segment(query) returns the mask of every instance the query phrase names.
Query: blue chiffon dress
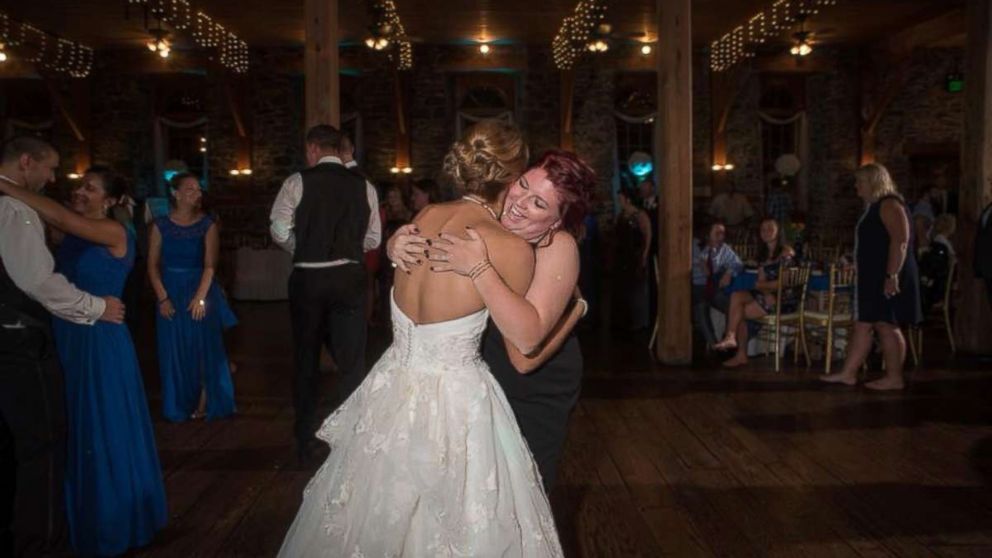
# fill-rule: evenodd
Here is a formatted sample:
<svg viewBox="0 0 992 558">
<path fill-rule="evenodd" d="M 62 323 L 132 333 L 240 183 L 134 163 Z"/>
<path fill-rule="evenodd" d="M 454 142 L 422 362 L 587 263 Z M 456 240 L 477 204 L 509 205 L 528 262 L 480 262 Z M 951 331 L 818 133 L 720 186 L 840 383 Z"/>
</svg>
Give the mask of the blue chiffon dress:
<svg viewBox="0 0 992 558">
<path fill-rule="evenodd" d="M 237 324 L 237 320 L 216 282 L 211 285 L 206 298 L 206 316 L 200 321 L 194 321 L 187 308 L 196 293 L 202 277 L 205 247 L 205 237 L 213 221 L 208 215 L 188 226 L 176 224 L 167 216 L 156 218 L 155 223 L 162 239 L 160 267 L 163 284 L 176 312 L 169 320 L 156 311 L 158 353 L 162 388 L 163 414 L 166 419 L 177 422 L 188 420 L 197 407 L 202 389 L 206 389 L 206 410 L 208 419 L 219 419 L 235 413 L 234 391 L 222 331 Z"/>
<path fill-rule="evenodd" d="M 53 331 L 65 378 L 68 437 L 65 500 L 71 543 L 77 554 L 85 556 L 120 555 L 130 548 L 146 545 L 167 522 L 165 491 L 142 379 L 132 339 L 126 325 L 101 322 L 91 325 L 79 325 L 54 317 Z M 134 240 L 130 233 L 125 257 L 115 258 L 107 247 L 70 235 L 66 236 L 57 254 L 57 269 L 78 287 L 94 295 L 120 297 L 135 257 Z"/>
</svg>

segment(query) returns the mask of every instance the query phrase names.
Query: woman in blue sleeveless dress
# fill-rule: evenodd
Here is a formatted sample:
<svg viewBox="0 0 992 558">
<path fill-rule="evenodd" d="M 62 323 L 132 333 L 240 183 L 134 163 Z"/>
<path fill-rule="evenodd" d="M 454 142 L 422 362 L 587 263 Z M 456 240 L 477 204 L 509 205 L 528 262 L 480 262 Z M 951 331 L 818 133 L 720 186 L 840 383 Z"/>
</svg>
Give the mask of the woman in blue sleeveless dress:
<svg viewBox="0 0 992 558">
<path fill-rule="evenodd" d="M 231 415 L 235 410 L 233 386 L 223 339 L 223 330 L 238 323 L 214 279 L 219 249 L 219 226 L 201 210 L 202 194 L 197 178 L 189 173 L 181 173 L 172 179 L 171 191 L 173 208 L 168 215 L 156 218 L 149 237 L 149 277 L 157 298 L 157 338 L 160 374 L 162 381 L 163 414 L 169 421 L 180 422 L 192 418 L 217 419 Z"/>
<path fill-rule="evenodd" d="M 115 555 L 150 542 L 156 531 L 165 526 L 167 518 L 163 481 L 143 384 L 133 343 L 126 325 L 101 322 L 91 325 L 81 325 L 54 318 L 53 331 L 65 378 L 68 437 L 65 500 L 71 545 L 80 556 Z M 20 188 L 3 191 L 35 209 L 51 225 L 67 233 L 56 256 L 58 270 L 79 287 L 97 296 L 121 297 L 126 279 L 135 259 L 134 237 L 119 223 L 107 217 L 107 213 L 125 191 L 124 181 L 107 168 L 94 168 L 87 172 L 71 196 L 71 211 L 52 200 Z"/>
</svg>

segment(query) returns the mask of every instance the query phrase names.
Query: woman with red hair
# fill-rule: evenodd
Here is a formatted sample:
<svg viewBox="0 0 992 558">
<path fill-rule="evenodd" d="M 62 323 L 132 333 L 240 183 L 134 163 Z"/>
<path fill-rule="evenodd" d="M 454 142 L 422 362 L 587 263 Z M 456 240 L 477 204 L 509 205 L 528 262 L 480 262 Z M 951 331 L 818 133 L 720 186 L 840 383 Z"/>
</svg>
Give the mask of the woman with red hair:
<svg viewBox="0 0 992 558">
<path fill-rule="evenodd" d="M 566 434 L 568 418 L 578 399 L 583 365 L 581 351 L 572 330 L 587 309 L 587 302 L 578 294 L 579 256 L 576 236 L 589 209 L 596 182 L 595 172 L 572 152 L 553 150 L 546 154 L 506 190 L 500 223 L 508 230 L 530 242 L 535 248 L 535 267 L 532 282 L 524 296 L 516 295 L 497 273 L 483 273 L 474 279 L 475 286 L 489 309 L 495 327 L 490 326 L 483 343 L 483 357 L 508 398 L 522 433 L 538 465 L 546 491 L 551 491 Z M 433 271 L 472 276 L 472 270 L 489 259 L 486 243 L 474 230 L 466 229 L 466 237 L 447 234 L 431 239 L 420 237 L 412 225 L 400 229 L 387 245 L 387 255 L 404 272 L 421 263 L 426 251 Z"/>
</svg>

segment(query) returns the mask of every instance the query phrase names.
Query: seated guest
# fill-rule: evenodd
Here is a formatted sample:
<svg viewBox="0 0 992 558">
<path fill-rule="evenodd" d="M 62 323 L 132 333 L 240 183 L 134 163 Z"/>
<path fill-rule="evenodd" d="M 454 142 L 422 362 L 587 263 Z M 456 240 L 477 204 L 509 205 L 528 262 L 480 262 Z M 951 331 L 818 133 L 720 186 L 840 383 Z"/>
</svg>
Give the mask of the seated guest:
<svg viewBox="0 0 992 558">
<path fill-rule="evenodd" d="M 712 307 L 726 313 L 729 301 L 725 288 L 729 286 L 734 276 L 742 270 L 743 266 L 740 258 L 729 245 L 725 243 L 726 229 L 722 222 L 716 221 L 709 225 L 704 241 L 693 245 L 692 295 L 694 326 L 706 341 L 707 346 L 713 346 L 717 341 L 709 310 Z"/>
<path fill-rule="evenodd" d="M 716 195 L 711 202 L 709 209 L 710 216 L 725 223 L 729 227 L 736 227 L 744 224 L 752 218 L 755 214 L 754 210 L 745 194 L 736 191 L 735 184 L 731 181 L 728 186 L 726 191 Z"/>
<path fill-rule="evenodd" d="M 757 281 L 753 290 L 734 292 L 731 296 L 726 332 L 723 340 L 712 347 L 717 350 L 737 349 L 736 355 L 723 364 L 728 367 L 737 367 L 747 363 L 747 348 L 748 329 L 745 320 L 757 320 L 773 312 L 780 301 L 776 300 L 777 281 L 782 263 L 790 261 L 794 256 L 793 249 L 782 242 L 777 222 L 771 218 L 765 218 L 760 225 L 760 234 L 762 242 L 758 252 L 759 267 Z M 796 302 L 792 300 L 784 300 L 782 312 L 791 312 Z"/>
<path fill-rule="evenodd" d="M 411 188 L 411 206 L 414 215 L 418 214 L 423 208 L 430 204 L 439 203 L 441 200 L 438 186 L 434 180 L 428 178 L 419 180 L 414 183 Z"/>
<path fill-rule="evenodd" d="M 950 239 L 956 229 L 956 218 L 952 215 L 944 213 L 936 218 L 934 226 L 934 238 L 920 258 L 921 293 L 924 313 L 929 312 L 932 307 L 943 299 L 951 263 L 955 257 L 955 252 Z"/>
</svg>

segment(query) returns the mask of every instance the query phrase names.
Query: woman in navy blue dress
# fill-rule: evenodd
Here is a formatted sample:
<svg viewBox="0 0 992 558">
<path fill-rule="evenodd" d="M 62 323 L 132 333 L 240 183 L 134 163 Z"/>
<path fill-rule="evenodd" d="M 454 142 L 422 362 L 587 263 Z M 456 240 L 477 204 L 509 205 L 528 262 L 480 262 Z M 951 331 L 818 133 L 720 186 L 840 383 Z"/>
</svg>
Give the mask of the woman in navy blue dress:
<svg viewBox="0 0 992 558">
<path fill-rule="evenodd" d="M 906 341 L 900 329 L 902 325 L 915 325 L 922 320 L 918 269 L 911 229 L 912 220 L 906 203 L 897 190 L 886 168 L 878 164 L 867 164 L 855 172 L 857 194 L 865 201 L 865 210 L 857 224 L 855 243 L 857 278 L 854 295 L 856 324 L 842 371 L 821 377 L 822 381 L 852 385 L 857 384 L 857 375 L 872 346 L 872 330 L 877 333 L 885 362 L 885 376 L 864 386 L 876 390 L 900 390 L 904 388 L 903 369 L 906 353 Z"/>
<path fill-rule="evenodd" d="M 195 174 L 183 173 L 173 177 L 170 188 L 172 208 L 168 215 L 156 218 L 149 234 L 149 278 L 157 297 L 157 338 L 160 374 L 162 382 L 163 415 L 170 421 L 179 422 L 192 418 L 217 419 L 231 415 L 235 410 L 232 379 L 223 340 L 223 330 L 238 323 L 214 279 L 219 249 L 219 226 L 201 210 L 202 192 Z"/>
<path fill-rule="evenodd" d="M 81 325 L 54 318 L 54 337 L 65 376 L 68 436 L 65 500 L 71 543 L 76 553 L 85 556 L 119 555 L 131 548 L 146 545 L 167 522 L 164 488 L 145 393 L 133 343 L 126 325 L 101 322 L 91 325 Z M 93 168 L 84 175 L 79 186 L 72 192 L 70 210 L 41 195 L 0 184 L 0 189 L 32 207 L 52 226 L 66 233 L 56 257 L 58 271 L 79 287 L 97 296 L 120 297 L 135 257 L 134 237 L 119 223 L 106 216 L 126 190 L 123 180 L 106 168 Z"/>
</svg>

